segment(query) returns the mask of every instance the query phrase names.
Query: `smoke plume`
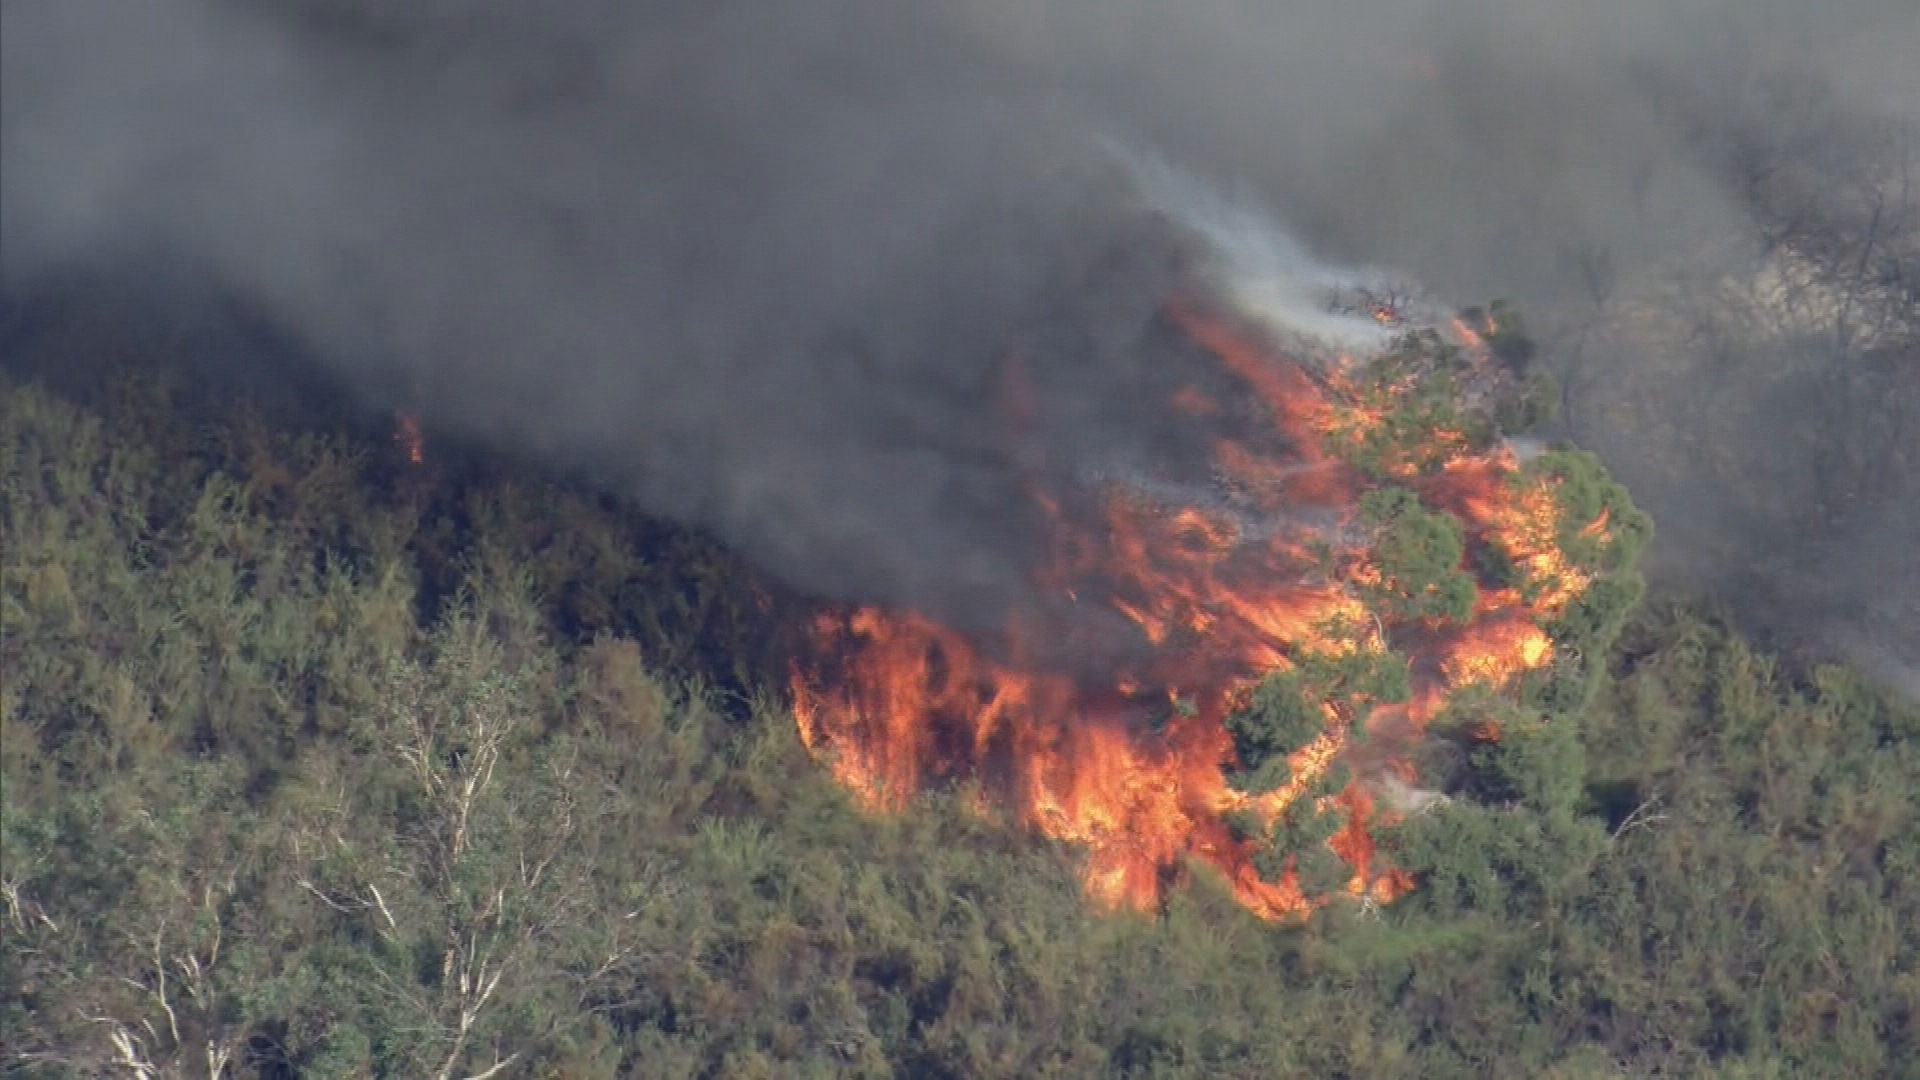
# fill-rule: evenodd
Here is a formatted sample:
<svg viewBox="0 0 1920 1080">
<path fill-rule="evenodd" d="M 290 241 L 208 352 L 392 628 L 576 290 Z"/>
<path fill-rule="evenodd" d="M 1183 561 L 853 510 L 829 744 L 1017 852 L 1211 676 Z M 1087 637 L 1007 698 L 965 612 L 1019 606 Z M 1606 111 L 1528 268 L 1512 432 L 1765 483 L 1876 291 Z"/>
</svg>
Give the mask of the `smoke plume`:
<svg viewBox="0 0 1920 1080">
<path fill-rule="evenodd" d="M 1912 308 L 1920 213 L 1889 171 L 1856 178 L 1861 207 L 1881 199 L 1851 295 L 1768 337 L 1731 311 L 1720 290 L 1761 278 L 1797 199 L 1854 229 L 1853 206 L 1822 202 L 1838 167 L 1892 159 L 1888 137 L 1920 116 L 1911 57 L 1920 22 L 1907 0 L 1696 0 L 1363 0 L 1338 4 L 1250 0 L 955 0 L 922 6 L 867 0 L 564 2 L 307 0 L 7 0 L 0 18 L 0 270 L 13 294 L 74 267 L 164 267 L 244 298 L 374 401 L 407 400 L 432 425 L 598 474 L 659 512 L 710 527 L 803 588 L 959 612 L 994 609 L 1022 589 L 1020 473 L 1031 457 L 1126 460 L 1154 455 L 1158 370 L 1139 358 L 1177 266 L 1196 246 L 1232 267 L 1243 301 L 1310 335 L 1342 337 L 1367 329 L 1314 306 L 1354 266 L 1460 301 L 1510 296 L 1529 316 L 1568 388 L 1573 432 L 1602 449 L 1672 534 L 1675 566 L 1806 549 L 1782 581 L 1819 578 L 1844 558 L 1874 581 L 1914 577 L 1915 463 L 1887 450 L 1920 427 L 1870 433 L 1844 449 L 1875 510 L 1837 524 L 1752 509 L 1807 501 L 1798 474 L 1831 445 L 1775 451 L 1765 439 L 1782 371 L 1818 381 L 1833 402 L 1861 392 L 1853 362 L 1891 364 L 1873 399 L 1919 394 L 1912 319 L 1883 318 L 1872 335 L 1834 327 Z M 1040 448 L 1005 438 L 1006 377 L 1014 360 L 1075 407 L 1052 417 Z M 1779 488 L 1752 505 L 1702 469 L 1696 444 L 1707 436 L 1754 485 Z M 1777 191 L 1758 180 L 1768 154 L 1790 156 L 1802 187 Z M 1808 140 L 1849 125 L 1862 142 L 1834 156 Z M 1860 285 L 1881 259 L 1910 277 Z M 1702 327 L 1734 362 L 1708 362 Z"/>
</svg>

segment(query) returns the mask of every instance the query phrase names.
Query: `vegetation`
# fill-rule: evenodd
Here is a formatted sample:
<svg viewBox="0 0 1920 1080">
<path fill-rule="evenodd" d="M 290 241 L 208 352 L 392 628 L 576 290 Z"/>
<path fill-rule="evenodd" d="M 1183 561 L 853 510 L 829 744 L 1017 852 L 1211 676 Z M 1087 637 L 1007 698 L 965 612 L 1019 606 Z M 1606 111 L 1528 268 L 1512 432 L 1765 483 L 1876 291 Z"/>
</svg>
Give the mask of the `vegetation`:
<svg viewBox="0 0 1920 1080">
<path fill-rule="evenodd" d="M 1155 918 L 1098 916 L 1083 903 L 1071 851 L 980 824 L 942 795 L 889 820 L 866 817 L 807 758 L 777 702 L 760 697 L 786 600 L 700 538 L 660 529 L 581 491 L 488 467 L 407 469 L 381 444 L 276 428 L 238 411 L 205 422 L 159 382 L 125 380 L 103 397 L 66 397 L 35 383 L 0 383 L 0 841 L 0 1068 L 35 1077 L 1340 1077 L 1920 1077 L 1920 712 L 1835 669 L 1789 670 L 1746 645 L 1711 613 L 1669 598 L 1568 610 L 1560 640 L 1618 641 L 1586 658 L 1577 694 L 1459 713 L 1462 725 L 1496 709 L 1501 733 L 1435 765 L 1451 797 L 1381 838 L 1420 888 L 1380 911 L 1338 904 L 1299 927 L 1260 924 L 1203 877 Z M 1399 697 L 1404 670 L 1303 671 L 1356 700 Z M 1374 509 L 1415 554 L 1452 545 L 1409 503 Z M 1438 573 L 1404 582 L 1414 613 L 1445 618 L 1457 586 Z M 1254 729 L 1269 760 L 1291 748 L 1284 717 Z"/>
<path fill-rule="evenodd" d="M 1582 784 L 1575 725 L 1601 685 L 1605 660 L 1645 587 L 1635 565 L 1653 525 L 1592 455 L 1563 445 L 1520 460 L 1495 450 L 1500 439 L 1527 433 L 1510 425 L 1535 419 L 1520 403 L 1538 389 L 1528 370 L 1534 350 L 1516 314 L 1500 304 L 1462 312 L 1457 332 L 1471 347 L 1450 344 L 1431 331 L 1415 332 L 1338 377 L 1338 397 L 1361 421 L 1335 427 L 1333 454 L 1367 481 L 1352 514 L 1364 555 L 1340 555 L 1324 544 L 1320 562 L 1363 604 L 1364 616 L 1341 615 L 1326 630 L 1334 645 L 1297 649 L 1286 668 L 1267 676 L 1225 721 L 1238 761 L 1229 781 L 1240 792 L 1261 796 L 1295 780 L 1288 756 L 1308 747 L 1332 725 L 1364 742 L 1370 720 L 1438 737 L 1498 780 L 1481 798 L 1509 799 L 1524 791 L 1559 809 L 1572 809 Z M 1310 757 L 1301 792 L 1267 829 L 1244 812 L 1231 823 L 1237 838 L 1254 841 L 1254 865 L 1268 881 L 1292 866 L 1309 897 L 1342 896 L 1350 882 L 1328 844 L 1349 816 L 1330 807 L 1352 778 L 1341 762 L 1322 775 Z M 1378 771 L 1403 765 L 1406 734 L 1397 734 L 1401 747 L 1356 755 Z M 1427 770 L 1456 785 L 1468 782 L 1442 760 Z M 1434 792 L 1410 789 L 1393 803 L 1430 804 Z M 1369 814 L 1372 797 L 1353 802 L 1350 792 L 1347 812 Z M 1370 860 L 1364 832 L 1347 849 Z M 1486 600 L 1505 622 L 1482 619 Z"/>
</svg>

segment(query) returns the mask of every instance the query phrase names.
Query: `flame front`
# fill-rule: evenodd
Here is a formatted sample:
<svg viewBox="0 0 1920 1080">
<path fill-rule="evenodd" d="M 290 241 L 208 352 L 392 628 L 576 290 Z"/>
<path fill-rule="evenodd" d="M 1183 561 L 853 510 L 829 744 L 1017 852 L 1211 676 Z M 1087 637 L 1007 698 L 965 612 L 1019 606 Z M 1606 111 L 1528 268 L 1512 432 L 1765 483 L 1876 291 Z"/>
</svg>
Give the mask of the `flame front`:
<svg viewBox="0 0 1920 1080">
<path fill-rule="evenodd" d="M 863 608 L 820 616 L 813 628 L 816 658 L 794 668 L 795 711 L 802 740 L 870 810 L 896 811 L 917 793 L 940 781 L 975 784 L 980 809 L 1087 850 L 1083 881 L 1091 897 L 1110 908 L 1152 909 L 1188 865 L 1213 867 L 1247 909 L 1270 920 L 1299 915 L 1326 901 L 1304 888 L 1293 864 L 1263 875 L 1243 821 L 1272 824 L 1306 798 L 1342 819 L 1326 846 L 1352 871 L 1346 893 L 1388 902 L 1412 886 L 1409 875 L 1381 862 L 1370 829 L 1389 817 L 1375 799 L 1380 776 L 1412 777 L 1403 751 L 1462 686 L 1504 686 L 1555 656 L 1544 626 L 1591 584 L 1556 546 L 1561 511 L 1551 479 L 1528 475 L 1505 449 L 1479 449 L 1459 430 L 1429 429 L 1405 446 L 1376 438 L 1416 389 L 1415 380 L 1358 380 L 1351 360 L 1314 367 L 1291 361 L 1265 337 L 1195 304 L 1170 307 L 1168 319 L 1260 404 L 1266 422 L 1254 435 L 1222 434 L 1214 439 L 1214 471 L 1237 495 L 1234 509 L 1168 508 L 1120 487 L 1100 494 L 1098 513 L 1069 514 L 1058 492 L 1033 491 L 1050 524 L 1051 554 L 1031 575 L 1045 593 L 1116 612 L 1136 627 L 1146 647 L 1097 679 L 1030 661 L 1039 629 L 1014 623 L 990 647 L 920 615 Z M 1264 678 L 1315 659 L 1385 652 L 1389 644 L 1410 654 L 1411 696 L 1371 708 L 1367 754 L 1353 752 L 1351 710 L 1324 702 L 1320 733 L 1286 756 L 1285 782 L 1255 795 L 1234 787 L 1238 758 L 1227 720 Z M 1468 612 L 1453 621 L 1381 610 L 1366 598 L 1393 585 L 1360 508 L 1363 495 L 1393 482 L 1456 521 L 1468 543 L 1500 553 L 1515 570 L 1505 583 L 1477 582 Z M 1217 397 L 1187 385 L 1167 406 L 1204 421 L 1226 412 Z M 1486 364 L 1485 334 L 1460 322 L 1454 334 L 1474 363 Z M 1355 765 L 1345 789 L 1314 794 L 1339 762 Z M 1355 464 L 1354 446 L 1382 445 L 1370 471 Z M 1609 528 L 1604 514 L 1584 532 L 1594 538 Z M 1033 410 L 1023 389 L 1014 410 L 1025 417 Z"/>
</svg>

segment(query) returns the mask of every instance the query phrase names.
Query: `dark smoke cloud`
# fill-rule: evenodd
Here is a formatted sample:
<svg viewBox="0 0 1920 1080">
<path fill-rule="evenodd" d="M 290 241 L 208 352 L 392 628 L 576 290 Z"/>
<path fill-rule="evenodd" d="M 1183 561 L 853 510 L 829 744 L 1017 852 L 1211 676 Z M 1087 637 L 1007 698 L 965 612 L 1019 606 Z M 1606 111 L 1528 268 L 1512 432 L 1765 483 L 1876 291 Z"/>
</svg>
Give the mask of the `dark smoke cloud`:
<svg viewBox="0 0 1920 1080">
<path fill-rule="evenodd" d="M 579 0 L 533 5 L 494 0 L 5 0 L 0 26 L 0 269 L 10 290 L 74 264 L 173 264 L 259 304 L 369 394 L 417 398 L 431 421 L 570 465 L 591 464 L 660 511 L 713 527 L 806 588 L 954 608 L 1018 589 L 1018 450 L 996 424 L 1008 350 L 1023 340 L 1058 352 L 1040 377 L 1075 402 L 1062 445 L 1152 444 L 1146 390 L 1157 376 L 1127 347 L 1149 333 L 1169 255 L 1128 204 L 1101 143 L 1115 137 L 1154 148 L 1206 177 L 1249 188 L 1327 256 L 1407 272 L 1444 296 L 1520 299 L 1553 339 L 1590 327 L 1594 280 L 1649 281 L 1688 261 L 1695 281 L 1756 257 L 1759 216 L 1714 154 L 1713 115 L 1763 139 L 1771 131 L 1755 89 L 1780 70 L 1829 80 L 1840 115 L 1920 116 L 1912 59 L 1920 24 L 1909 0 L 1626 0 L 1367 0 L 1335 4 L 1252 0 L 956 0 L 927 6 L 867 0 Z M 1637 462 L 1654 500 L 1683 505 L 1690 481 Z M 1648 346 L 1624 330 L 1581 355 L 1630 365 Z"/>
</svg>

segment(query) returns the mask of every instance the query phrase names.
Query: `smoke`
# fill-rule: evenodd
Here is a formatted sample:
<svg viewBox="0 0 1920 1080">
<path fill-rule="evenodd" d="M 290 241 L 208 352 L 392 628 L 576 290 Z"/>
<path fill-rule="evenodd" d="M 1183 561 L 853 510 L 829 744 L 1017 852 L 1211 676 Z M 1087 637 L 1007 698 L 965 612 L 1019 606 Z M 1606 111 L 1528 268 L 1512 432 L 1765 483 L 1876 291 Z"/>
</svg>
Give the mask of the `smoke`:
<svg viewBox="0 0 1920 1080">
<path fill-rule="evenodd" d="M 1384 297 L 1393 287 L 1387 278 L 1318 260 L 1256 205 L 1233 200 L 1156 156 L 1116 147 L 1116 152 L 1130 167 L 1140 197 L 1196 236 L 1213 265 L 1204 268 L 1215 290 L 1242 313 L 1257 320 L 1275 334 L 1313 345 L 1366 352 L 1386 347 L 1396 332 L 1362 311 L 1351 311 L 1339 306 L 1341 298 L 1372 286 Z"/>
<path fill-rule="evenodd" d="M 1440 296 L 1516 299 L 1578 380 L 1624 370 L 1659 388 L 1649 337 L 1611 298 L 1722 280 L 1762 254 L 1765 217 L 1728 163 L 1727 147 L 1775 144 L 1763 94 L 1782 72 L 1830 84 L 1822 115 L 1912 118 L 1920 109 L 1909 56 L 1920 25 L 1907 0 L 1731 0 L 1377 0 L 1332 4 L 1256 0 L 956 0 L 925 6 L 866 0 L 574 0 L 538 5 L 472 0 L 380 4 L 367 0 L 7 0 L 0 12 L 0 277 L 15 294 L 71 267 L 166 266 L 246 298 L 374 400 L 410 399 L 430 422 L 568 466 L 589 466 L 660 512 L 711 527 L 804 588 L 944 609 L 992 608 L 1023 587 L 1021 471 L 1039 457 L 1151 454 L 1163 373 L 1139 355 L 1184 254 L 1152 209 L 1198 235 L 1242 303 L 1311 336 L 1366 342 L 1374 328 L 1315 309 L 1320 288 L 1370 274 L 1409 275 Z M 1699 513 L 1700 474 L 1665 475 L 1637 427 L 1579 431 L 1616 455 L 1662 517 Z M 1010 355 L 1058 400 L 1043 446 L 1011 444 L 1003 422 Z M 1689 369 L 1673 377 L 1688 389 L 1744 378 Z"/>
</svg>

